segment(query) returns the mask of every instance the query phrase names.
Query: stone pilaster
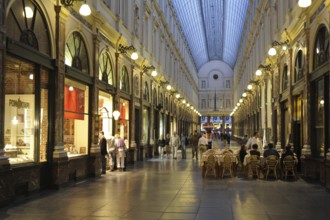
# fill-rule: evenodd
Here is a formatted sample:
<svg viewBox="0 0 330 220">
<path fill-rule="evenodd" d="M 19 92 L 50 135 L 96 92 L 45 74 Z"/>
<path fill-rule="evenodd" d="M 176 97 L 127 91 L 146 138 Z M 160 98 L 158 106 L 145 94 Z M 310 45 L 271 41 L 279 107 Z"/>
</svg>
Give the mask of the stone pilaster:
<svg viewBox="0 0 330 220">
<path fill-rule="evenodd" d="M 64 62 L 65 34 L 65 24 L 66 20 L 65 16 L 61 12 L 61 6 L 55 6 L 56 18 L 55 36 L 56 46 L 56 58 L 57 66 L 54 83 L 55 83 L 55 100 L 54 104 L 55 114 L 55 126 L 54 130 L 55 132 L 53 154 L 53 183 L 55 188 L 59 188 L 62 185 L 68 182 L 69 178 L 68 172 L 68 158 L 67 153 L 64 149 L 64 142 L 63 144 L 64 136 L 63 132 L 64 128 L 64 78 L 65 66 Z"/>
<path fill-rule="evenodd" d="M 135 90 L 138 88 L 135 88 L 134 77 L 134 62 L 131 66 L 131 89 L 131 99 L 129 108 L 130 114 L 129 112 L 130 118 L 129 116 L 130 123 L 130 136 L 129 151 L 128 149 L 129 154 L 127 158 L 128 163 L 129 163 L 133 164 L 136 159 L 135 152 L 136 148 L 135 135 L 135 97 Z"/>
</svg>

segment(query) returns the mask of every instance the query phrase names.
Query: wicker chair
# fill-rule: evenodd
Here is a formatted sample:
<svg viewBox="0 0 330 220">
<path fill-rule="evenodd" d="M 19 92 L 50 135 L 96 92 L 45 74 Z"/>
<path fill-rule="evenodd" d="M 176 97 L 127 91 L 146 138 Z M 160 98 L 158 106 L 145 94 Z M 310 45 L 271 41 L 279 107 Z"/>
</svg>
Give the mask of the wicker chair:
<svg viewBox="0 0 330 220">
<path fill-rule="evenodd" d="M 285 179 L 286 181 L 287 177 L 288 176 L 293 176 L 296 180 L 295 167 L 295 161 L 293 156 L 286 156 L 283 160 L 283 169 L 284 169 L 283 171 Z"/>
<path fill-rule="evenodd" d="M 267 180 L 268 177 L 272 172 L 274 176 L 277 180 L 277 175 L 278 161 L 279 161 L 277 156 L 273 155 L 271 155 L 266 158 L 266 175 L 265 179 Z"/>
<path fill-rule="evenodd" d="M 217 165 L 216 156 L 214 154 L 210 154 L 207 159 L 207 163 L 204 164 L 205 168 L 205 173 L 203 177 L 205 177 L 210 173 L 212 172 L 216 178 L 217 176 Z"/>
<path fill-rule="evenodd" d="M 260 158 L 256 155 L 252 155 L 250 159 L 250 163 L 249 165 L 251 170 L 252 176 L 252 177 L 257 176 L 257 178 L 259 178 L 260 164 Z"/>
<path fill-rule="evenodd" d="M 224 175 L 225 174 L 229 173 L 232 178 L 233 176 L 233 166 L 231 157 L 233 157 L 229 154 L 225 154 L 227 155 L 224 155 L 222 166 L 222 179 Z"/>
</svg>

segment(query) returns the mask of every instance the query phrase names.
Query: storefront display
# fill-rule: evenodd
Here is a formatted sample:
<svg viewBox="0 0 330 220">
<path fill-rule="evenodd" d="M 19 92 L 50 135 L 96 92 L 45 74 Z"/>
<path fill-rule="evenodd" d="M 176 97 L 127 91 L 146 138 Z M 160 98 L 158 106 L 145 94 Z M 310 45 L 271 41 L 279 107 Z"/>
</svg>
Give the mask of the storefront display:
<svg viewBox="0 0 330 220">
<path fill-rule="evenodd" d="M 81 155 L 86 155 L 88 152 L 88 99 L 89 91 L 88 86 L 82 84 L 67 78 L 65 79 L 64 98 L 64 148 L 68 153 L 69 157 Z"/>
<path fill-rule="evenodd" d="M 130 143 L 128 139 L 129 139 L 129 101 L 122 99 L 120 99 L 120 110 L 119 127 L 119 135 L 123 138 L 124 138 L 126 143 Z"/>
<path fill-rule="evenodd" d="M 99 101 L 98 103 L 100 120 L 99 121 L 99 130 L 104 132 L 104 134 L 106 138 L 111 138 L 109 137 L 114 136 L 113 131 L 113 118 L 112 114 L 113 110 L 113 98 L 111 95 L 101 91 L 99 93 Z"/>
</svg>

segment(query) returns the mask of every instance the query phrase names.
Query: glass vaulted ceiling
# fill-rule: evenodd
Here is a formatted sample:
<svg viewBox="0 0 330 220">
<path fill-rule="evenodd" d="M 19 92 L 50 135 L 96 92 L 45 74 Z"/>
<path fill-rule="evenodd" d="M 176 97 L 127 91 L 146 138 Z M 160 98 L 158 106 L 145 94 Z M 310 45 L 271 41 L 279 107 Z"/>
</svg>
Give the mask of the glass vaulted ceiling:
<svg viewBox="0 0 330 220">
<path fill-rule="evenodd" d="M 197 69 L 199 70 L 201 66 L 212 60 L 220 60 L 228 64 L 233 69 L 236 62 L 237 53 L 239 48 L 245 20 L 248 8 L 249 0 L 171 0 L 174 9 L 176 13 L 182 29 L 187 41 Z"/>
</svg>

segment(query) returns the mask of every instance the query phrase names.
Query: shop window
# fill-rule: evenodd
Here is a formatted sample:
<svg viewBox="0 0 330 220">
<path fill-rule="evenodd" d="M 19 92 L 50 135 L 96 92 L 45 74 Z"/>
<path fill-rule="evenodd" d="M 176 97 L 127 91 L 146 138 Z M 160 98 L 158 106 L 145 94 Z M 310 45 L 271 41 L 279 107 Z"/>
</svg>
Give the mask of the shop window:
<svg viewBox="0 0 330 220">
<path fill-rule="evenodd" d="M 10 28 L 7 28 L 7 36 L 12 39 L 20 42 L 42 53 L 49 55 L 51 54 L 49 32 L 48 28 L 47 23 L 41 9 L 39 7 L 34 1 L 28 0 L 20 1 L 15 1 L 15 2 L 10 9 L 10 11 L 8 14 L 7 23 L 10 24 Z"/>
<path fill-rule="evenodd" d="M 114 136 L 113 131 L 113 120 L 112 116 L 113 108 L 113 96 L 109 94 L 101 91 L 99 92 L 98 105 L 100 119 L 99 122 L 99 130 L 104 132 L 106 138 L 110 138 L 110 136 Z"/>
<path fill-rule="evenodd" d="M 83 73 L 88 74 L 88 69 L 89 65 L 88 60 L 88 56 L 86 46 L 80 33 L 78 32 L 73 32 L 68 39 L 65 45 L 65 63 L 66 65 L 74 68 L 82 72 Z"/>
<path fill-rule="evenodd" d="M 148 84 L 146 81 L 144 87 L 143 99 L 147 101 L 149 101 L 149 89 Z"/>
<path fill-rule="evenodd" d="M 313 69 L 315 69 L 323 64 L 329 60 L 329 34 L 327 29 L 323 24 L 319 29 L 317 33 L 316 38 L 314 45 L 313 58 Z"/>
<path fill-rule="evenodd" d="M 36 150 L 35 135 L 35 110 L 35 79 L 34 74 L 36 71 L 34 64 L 7 56 L 7 63 L 5 67 L 5 95 L 4 140 L 5 147 L 4 148 L 5 154 L 9 159 L 11 164 L 20 163 L 31 162 L 36 160 L 35 155 Z"/>
<path fill-rule="evenodd" d="M 285 63 L 283 70 L 282 77 L 282 92 L 286 90 L 288 87 L 288 82 L 289 84 L 288 77 L 288 67 Z"/>
<path fill-rule="evenodd" d="M 126 146 L 130 146 L 128 145 L 129 141 L 128 139 L 129 137 L 129 101 L 122 99 L 120 99 L 120 110 L 119 127 L 119 133 L 120 137 L 124 138 L 124 139 L 126 142 Z"/>
<path fill-rule="evenodd" d="M 303 54 L 302 50 L 299 50 L 296 57 L 295 64 L 294 73 L 295 71 L 294 77 L 295 75 L 295 82 L 296 82 L 303 78 Z"/>
<path fill-rule="evenodd" d="M 313 105 L 314 112 L 313 117 L 314 115 L 314 128 L 312 132 L 315 145 L 315 152 L 316 156 L 324 156 L 324 102 L 324 79 L 323 79 L 316 81 L 314 85 L 314 93 L 313 91 L 314 97 L 314 107 Z"/>
<path fill-rule="evenodd" d="M 64 95 L 64 149 L 68 152 L 68 156 L 71 157 L 81 155 L 86 155 L 88 152 L 88 120 L 89 116 L 88 113 L 89 105 L 88 107 L 89 94 L 89 90 L 87 85 L 82 84 L 70 79 L 66 78 L 65 80 Z"/>
<path fill-rule="evenodd" d="M 126 66 L 123 66 L 121 73 L 120 80 L 120 90 L 125 92 L 128 93 L 130 92 L 129 85 L 129 79 L 128 72 Z"/>
<path fill-rule="evenodd" d="M 99 80 L 106 83 L 110 85 L 113 85 L 113 68 L 112 61 L 111 61 L 109 53 L 104 51 L 100 56 L 99 61 Z"/>
</svg>

